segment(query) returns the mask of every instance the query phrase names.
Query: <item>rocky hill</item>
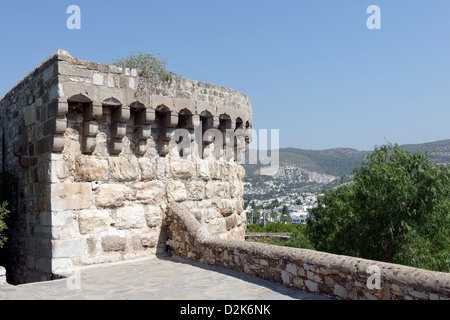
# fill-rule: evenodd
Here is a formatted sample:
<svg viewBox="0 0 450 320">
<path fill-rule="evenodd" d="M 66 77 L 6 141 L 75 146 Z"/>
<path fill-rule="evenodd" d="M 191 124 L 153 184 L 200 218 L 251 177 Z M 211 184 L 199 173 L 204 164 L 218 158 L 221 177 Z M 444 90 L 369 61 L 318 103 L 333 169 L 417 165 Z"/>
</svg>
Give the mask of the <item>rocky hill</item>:
<svg viewBox="0 0 450 320">
<path fill-rule="evenodd" d="M 359 151 L 354 149 L 344 148 L 336 148 L 324 150 L 310 150 L 291 148 L 283 148 L 279 150 L 279 167 L 268 166 L 264 166 L 260 164 L 245 164 L 244 167 L 246 171 L 246 195 L 262 195 L 265 193 L 267 197 L 283 193 L 300 192 L 318 192 L 324 185 L 331 184 L 339 184 L 343 176 L 345 181 L 351 178 L 353 168 L 360 165 L 365 155 L 369 154 L 371 151 Z M 403 145 L 401 146 L 412 152 L 420 151 L 429 153 L 432 160 L 438 163 L 445 164 L 450 164 L 450 139 L 427 143 Z"/>
</svg>

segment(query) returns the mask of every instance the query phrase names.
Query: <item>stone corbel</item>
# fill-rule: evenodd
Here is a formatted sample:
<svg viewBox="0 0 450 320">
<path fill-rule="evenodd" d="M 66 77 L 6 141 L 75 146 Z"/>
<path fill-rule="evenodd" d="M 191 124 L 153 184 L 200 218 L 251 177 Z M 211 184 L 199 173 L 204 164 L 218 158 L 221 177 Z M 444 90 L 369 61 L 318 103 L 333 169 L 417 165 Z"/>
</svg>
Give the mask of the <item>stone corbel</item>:
<svg viewBox="0 0 450 320">
<path fill-rule="evenodd" d="M 147 140 L 151 138 L 152 132 L 151 126 L 155 119 L 155 110 L 147 108 L 137 113 L 136 112 L 135 124 L 137 137 L 136 142 L 136 153 L 142 155 L 147 151 Z"/>
<path fill-rule="evenodd" d="M 68 111 L 68 101 L 57 101 L 57 107 L 55 111 L 55 130 L 53 140 L 52 152 L 62 152 L 64 148 L 65 142 L 64 133 L 67 128 L 67 120 L 66 115 Z"/>
<path fill-rule="evenodd" d="M 178 124 L 178 115 L 176 112 L 172 111 L 168 117 L 166 132 L 164 138 L 163 136 L 163 141 L 170 141 L 172 138 L 172 134 L 174 130 L 174 129 Z"/>
<path fill-rule="evenodd" d="M 126 126 L 128 121 L 130 117 L 130 108 L 123 106 L 119 106 L 111 109 L 111 153 L 116 154 L 120 153 L 122 150 L 122 139 L 126 134 Z"/>
<path fill-rule="evenodd" d="M 96 144 L 96 138 L 98 131 L 98 119 L 100 119 L 102 115 L 102 106 L 98 104 L 92 103 L 84 108 L 83 113 L 83 152 L 87 153 L 91 153 L 95 150 Z"/>
</svg>

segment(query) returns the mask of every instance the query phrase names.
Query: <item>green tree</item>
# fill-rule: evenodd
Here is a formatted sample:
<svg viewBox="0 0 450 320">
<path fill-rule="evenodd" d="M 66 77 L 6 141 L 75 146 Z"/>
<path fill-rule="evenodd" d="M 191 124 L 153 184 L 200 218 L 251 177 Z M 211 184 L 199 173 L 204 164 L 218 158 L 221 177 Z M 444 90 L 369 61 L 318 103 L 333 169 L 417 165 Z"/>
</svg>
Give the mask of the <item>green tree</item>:
<svg viewBox="0 0 450 320">
<path fill-rule="evenodd" d="M 4 233 L 7 227 L 5 220 L 10 212 L 11 207 L 10 203 L 12 198 L 11 190 L 12 177 L 8 174 L 0 173 L 0 248 L 2 248 L 5 243 L 7 239 Z"/>
<path fill-rule="evenodd" d="M 159 79 L 161 79 L 168 82 L 172 82 L 174 78 L 178 77 L 178 75 L 170 71 L 166 70 L 166 61 L 150 53 L 137 52 L 133 52 L 129 56 L 114 60 L 114 65 L 124 68 L 136 69 L 139 70 L 141 76 L 148 78 L 155 82 Z"/>
<path fill-rule="evenodd" d="M 360 167 L 354 169 L 353 182 L 327 191 L 318 200 L 318 206 L 310 210 L 310 217 L 307 224 L 308 235 L 314 246 L 318 250 L 407 265 L 433 270 L 450 272 L 450 169 L 429 161 L 429 155 L 418 152 L 413 154 L 397 145 L 389 144 L 375 148 L 374 152 L 368 155 Z"/>
<path fill-rule="evenodd" d="M 7 208 L 8 203 L 7 202 L 3 202 L 0 206 L 0 248 L 2 248 L 7 239 L 5 235 L 3 233 L 7 228 L 6 224 L 4 221 L 4 220 L 10 212 Z"/>
</svg>

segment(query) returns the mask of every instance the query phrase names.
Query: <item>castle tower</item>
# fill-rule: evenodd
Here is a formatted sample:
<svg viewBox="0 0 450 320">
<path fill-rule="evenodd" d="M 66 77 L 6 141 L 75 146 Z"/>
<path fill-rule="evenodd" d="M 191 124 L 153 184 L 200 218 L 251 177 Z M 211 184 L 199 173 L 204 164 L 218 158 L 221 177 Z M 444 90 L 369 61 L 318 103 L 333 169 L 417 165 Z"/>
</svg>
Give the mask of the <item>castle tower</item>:
<svg viewBox="0 0 450 320">
<path fill-rule="evenodd" d="M 239 164 L 243 151 L 251 138 L 252 112 L 248 97 L 234 90 L 207 83 L 178 78 L 171 82 L 159 81 L 155 83 L 140 76 L 138 71 L 76 59 L 61 49 L 31 72 L 0 100 L 0 145 L 1 172 L 12 174 L 14 180 L 14 209 L 10 216 L 7 249 L 9 260 L 7 267 L 9 281 L 15 284 L 47 280 L 81 266 L 154 256 L 166 250 L 166 242 L 171 236 L 168 226 L 167 211 L 170 203 L 181 203 L 190 209 L 200 223 L 205 225 L 211 234 L 224 239 L 244 240 L 245 218 L 242 213 L 244 169 Z"/>
</svg>

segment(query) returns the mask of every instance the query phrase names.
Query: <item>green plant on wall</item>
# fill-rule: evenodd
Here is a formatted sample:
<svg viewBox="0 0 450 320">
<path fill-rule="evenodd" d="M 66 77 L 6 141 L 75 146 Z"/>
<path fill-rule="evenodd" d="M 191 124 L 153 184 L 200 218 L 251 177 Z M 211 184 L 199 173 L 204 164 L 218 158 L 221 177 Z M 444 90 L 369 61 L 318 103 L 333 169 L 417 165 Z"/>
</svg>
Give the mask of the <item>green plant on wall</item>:
<svg viewBox="0 0 450 320">
<path fill-rule="evenodd" d="M 11 199 L 11 176 L 7 174 L 0 174 L 0 248 L 2 248 L 8 238 L 4 235 L 4 231 L 8 228 L 7 227 L 5 220 L 10 212 L 9 204 Z"/>
<path fill-rule="evenodd" d="M 5 235 L 3 233 L 4 230 L 7 229 L 6 222 L 5 224 L 4 220 L 10 212 L 7 208 L 8 203 L 7 202 L 3 202 L 0 206 L 0 248 L 2 248 L 7 239 Z"/>
<path fill-rule="evenodd" d="M 137 52 L 133 52 L 129 56 L 114 60 L 114 65 L 123 68 L 136 69 L 140 71 L 140 76 L 150 79 L 154 83 L 160 79 L 167 82 L 171 83 L 178 75 L 170 71 L 166 70 L 166 61 L 150 53 Z"/>
</svg>

